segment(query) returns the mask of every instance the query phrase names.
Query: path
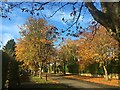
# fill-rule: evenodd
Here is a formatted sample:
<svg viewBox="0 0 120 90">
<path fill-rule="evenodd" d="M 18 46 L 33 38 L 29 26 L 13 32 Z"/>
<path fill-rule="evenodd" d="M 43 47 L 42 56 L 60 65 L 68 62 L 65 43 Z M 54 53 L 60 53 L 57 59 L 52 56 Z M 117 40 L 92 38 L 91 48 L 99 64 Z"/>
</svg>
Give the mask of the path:
<svg viewBox="0 0 120 90">
<path fill-rule="evenodd" d="M 52 80 L 56 80 L 60 83 L 70 86 L 74 87 L 75 88 L 94 88 L 92 89 L 99 88 L 105 88 L 105 90 L 108 89 L 113 88 L 114 89 L 118 89 L 118 87 L 116 87 L 105 85 L 94 83 L 81 80 L 69 79 L 61 76 L 57 76 L 53 75 L 51 77 Z"/>
<path fill-rule="evenodd" d="M 15 89 L 15 90 L 18 89 L 28 89 L 29 90 L 30 89 L 35 90 L 33 89 L 37 90 L 35 89 L 44 90 L 49 90 L 53 89 L 57 90 L 61 90 L 61 88 L 65 89 L 66 90 L 75 90 L 73 88 L 68 86 L 64 84 L 56 83 L 58 84 L 54 83 L 37 83 L 33 81 L 32 80 L 31 78 L 30 81 L 26 82 L 22 82 L 21 85 L 16 88 Z"/>
</svg>

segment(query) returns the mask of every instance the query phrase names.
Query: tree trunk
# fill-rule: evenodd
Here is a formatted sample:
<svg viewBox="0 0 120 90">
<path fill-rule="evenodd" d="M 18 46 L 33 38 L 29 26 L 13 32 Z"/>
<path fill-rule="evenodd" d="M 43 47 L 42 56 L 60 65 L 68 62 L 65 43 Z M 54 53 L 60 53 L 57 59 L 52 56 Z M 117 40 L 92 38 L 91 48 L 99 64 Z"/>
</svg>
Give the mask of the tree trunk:
<svg viewBox="0 0 120 90">
<path fill-rule="evenodd" d="M 108 76 L 108 72 L 107 71 L 106 66 L 103 66 L 104 71 L 105 75 L 105 79 L 108 80 L 109 80 Z"/>
<path fill-rule="evenodd" d="M 120 81 L 120 74 L 118 74 L 118 78 Z"/>
<path fill-rule="evenodd" d="M 42 69 L 40 69 L 39 72 L 39 78 L 43 79 L 42 78 Z"/>
<path fill-rule="evenodd" d="M 66 74 L 66 70 L 65 66 L 66 64 L 64 60 L 64 70 L 63 74 L 65 75 Z"/>
<path fill-rule="evenodd" d="M 48 73 L 51 73 L 50 68 L 50 63 L 48 66 Z"/>
<path fill-rule="evenodd" d="M 33 74 L 34 77 L 36 73 L 34 69 Z"/>
<path fill-rule="evenodd" d="M 54 63 L 54 74 L 56 74 L 56 60 Z"/>
<path fill-rule="evenodd" d="M 89 11 L 96 21 L 100 23 L 102 25 L 110 32 L 113 37 L 115 37 L 118 42 L 120 42 L 120 24 L 119 26 L 120 20 L 120 8 L 119 10 L 120 6 L 120 3 L 118 2 L 101 2 L 102 11 L 98 10 L 94 5 L 92 1 L 92 0 L 90 1 L 92 2 L 85 2 L 85 6 L 87 7 Z"/>
<path fill-rule="evenodd" d="M 42 70 L 41 68 L 40 77 L 42 80 Z"/>
<path fill-rule="evenodd" d="M 43 68 L 43 64 L 42 62 L 41 67 L 39 71 L 39 78 L 43 79 L 42 78 L 42 72 Z"/>
</svg>

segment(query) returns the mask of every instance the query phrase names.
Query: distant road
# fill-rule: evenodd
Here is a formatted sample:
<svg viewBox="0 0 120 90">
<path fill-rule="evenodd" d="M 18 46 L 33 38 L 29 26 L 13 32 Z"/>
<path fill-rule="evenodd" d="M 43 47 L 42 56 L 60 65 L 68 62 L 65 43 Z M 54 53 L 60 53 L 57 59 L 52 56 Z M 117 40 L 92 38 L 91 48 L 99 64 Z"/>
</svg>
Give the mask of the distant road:
<svg viewBox="0 0 120 90">
<path fill-rule="evenodd" d="M 106 89 L 110 90 L 108 89 L 114 89 L 112 90 L 119 89 L 120 90 L 120 86 L 119 88 L 117 87 L 110 86 L 106 85 L 99 84 L 86 81 L 80 80 L 71 79 L 60 76 L 57 76 L 51 75 L 51 79 L 54 80 L 56 80 L 61 83 L 72 87 L 80 89 L 78 88 L 92 88 L 92 90 L 96 88 L 102 88 L 106 90 Z"/>
</svg>

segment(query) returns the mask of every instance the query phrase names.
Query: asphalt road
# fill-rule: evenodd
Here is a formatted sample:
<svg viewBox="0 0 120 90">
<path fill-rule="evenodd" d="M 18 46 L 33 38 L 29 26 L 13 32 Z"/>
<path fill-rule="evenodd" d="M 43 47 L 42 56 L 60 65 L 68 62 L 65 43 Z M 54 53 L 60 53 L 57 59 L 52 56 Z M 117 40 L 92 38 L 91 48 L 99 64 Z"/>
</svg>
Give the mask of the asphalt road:
<svg viewBox="0 0 120 90">
<path fill-rule="evenodd" d="M 29 82 L 21 83 L 21 85 L 14 90 L 18 89 L 23 89 L 21 88 L 25 89 L 29 89 L 28 90 L 30 89 L 35 90 L 33 89 L 37 90 L 35 89 L 38 88 L 41 90 L 49 90 L 51 89 L 55 90 L 53 89 L 60 90 L 64 90 L 62 89 L 69 90 L 80 90 L 89 89 L 94 90 L 98 89 L 107 90 L 112 90 L 110 89 L 115 90 L 120 90 L 120 86 L 118 89 L 118 87 L 114 87 L 106 85 L 98 84 L 86 81 L 73 79 L 69 79 L 62 76 L 58 76 L 52 75 L 50 76 L 52 80 L 56 80 L 60 83 L 56 84 L 48 83 L 49 84 L 45 83 L 41 84 L 40 83 L 36 83 L 32 81 Z M 15 89 L 11 89 L 13 90 Z"/>
<path fill-rule="evenodd" d="M 60 76 L 51 76 L 51 79 L 56 80 L 60 83 L 63 84 L 76 88 L 80 89 L 81 88 L 92 88 L 92 90 L 97 88 L 101 88 L 106 90 L 106 89 L 110 90 L 108 89 L 114 89 L 112 90 L 119 89 L 120 90 L 120 86 L 119 88 L 117 87 L 110 86 L 106 85 L 99 84 L 86 81 L 80 80 L 70 79 Z"/>
</svg>

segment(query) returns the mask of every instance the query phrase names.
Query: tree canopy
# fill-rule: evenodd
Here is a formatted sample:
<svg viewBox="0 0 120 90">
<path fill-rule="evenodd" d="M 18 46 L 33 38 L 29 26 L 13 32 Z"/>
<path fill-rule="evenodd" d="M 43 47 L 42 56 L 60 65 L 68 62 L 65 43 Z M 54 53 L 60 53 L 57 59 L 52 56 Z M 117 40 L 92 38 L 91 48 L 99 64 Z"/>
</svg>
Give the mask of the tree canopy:
<svg viewBox="0 0 120 90">
<path fill-rule="evenodd" d="M 53 32 L 52 26 L 48 25 L 47 25 L 45 20 L 38 18 L 40 19 L 37 19 L 30 17 L 25 24 L 24 27 L 20 27 L 21 31 L 22 38 L 18 39 L 18 43 L 16 45 L 16 57 L 18 61 L 23 62 L 24 62 L 23 67 L 25 67 L 31 70 L 38 70 L 41 66 L 41 68 L 44 67 L 45 64 L 49 62 L 51 57 L 52 57 L 53 49 L 53 41 L 54 39 L 52 37 L 54 30 Z"/>
<path fill-rule="evenodd" d="M 111 60 L 115 60 L 115 58 L 118 58 L 119 52 L 119 44 L 117 40 L 116 40 L 112 37 L 110 35 L 106 30 L 104 27 L 100 26 L 99 30 L 96 31 L 95 37 L 91 40 L 90 36 L 91 38 L 90 34 L 86 35 L 84 39 L 87 39 L 83 41 L 80 40 L 81 44 L 79 44 L 79 49 L 78 54 L 81 60 L 80 63 L 84 65 L 84 67 L 89 66 L 91 64 L 95 63 L 95 62 L 99 63 L 99 65 L 104 67 L 105 72 L 105 76 L 107 74 L 107 70 L 106 69 Z"/>
</svg>

